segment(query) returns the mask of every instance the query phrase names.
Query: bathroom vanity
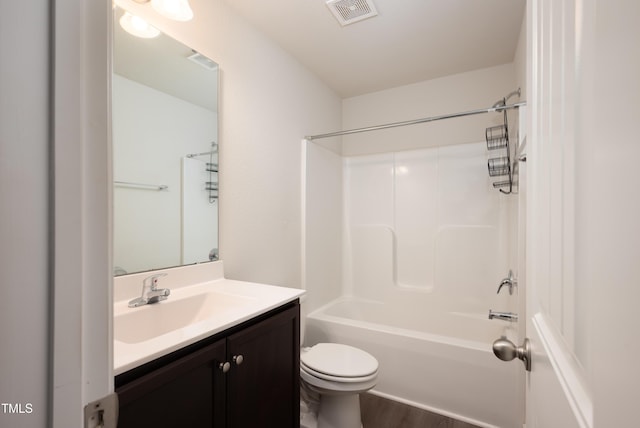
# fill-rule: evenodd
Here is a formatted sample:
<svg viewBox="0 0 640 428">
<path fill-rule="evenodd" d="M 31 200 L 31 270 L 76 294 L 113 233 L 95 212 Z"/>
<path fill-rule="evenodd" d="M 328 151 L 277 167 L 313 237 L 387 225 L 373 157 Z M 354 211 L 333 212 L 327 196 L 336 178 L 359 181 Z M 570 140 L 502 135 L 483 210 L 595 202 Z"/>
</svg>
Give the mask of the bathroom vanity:
<svg viewBox="0 0 640 428">
<path fill-rule="evenodd" d="M 140 308 L 125 308 L 122 301 L 115 304 L 114 337 L 115 389 L 119 399 L 119 428 L 148 426 L 159 427 L 299 427 L 300 297 L 305 291 L 229 280 L 223 278 L 174 290 L 166 301 Z M 158 336 L 148 336 L 148 327 L 135 328 L 134 322 L 139 323 L 142 317 L 161 322 L 157 315 L 181 322 L 181 312 L 190 311 L 193 322 L 169 331 L 163 326 Z M 191 306 L 193 301 L 202 301 L 206 305 L 196 310 Z M 225 303 L 224 308 L 215 304 L 221 300 Z"/>
</svg>

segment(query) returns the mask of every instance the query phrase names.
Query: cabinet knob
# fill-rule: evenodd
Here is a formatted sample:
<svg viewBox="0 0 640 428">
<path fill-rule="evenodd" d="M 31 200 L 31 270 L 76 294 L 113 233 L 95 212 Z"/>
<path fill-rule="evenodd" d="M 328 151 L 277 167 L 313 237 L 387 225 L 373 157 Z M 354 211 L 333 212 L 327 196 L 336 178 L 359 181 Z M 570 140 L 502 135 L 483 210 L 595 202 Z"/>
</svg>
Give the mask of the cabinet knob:
<svg viewBox="0 0 640 428">
<path fill-rule="evenodd" d="M 233 356 L 233 361 L 236 365 L 240 365 L 242 364 L 244 359 L 243 355 L 235 355 L 237 356 Z"/>
<path fill-rule="evenodd" d="M 224 373 L 228 372 L 230 370 L 231 366 L 231 365 L 229 362 L 219 363 L 219 369 Z"/>
</svg>

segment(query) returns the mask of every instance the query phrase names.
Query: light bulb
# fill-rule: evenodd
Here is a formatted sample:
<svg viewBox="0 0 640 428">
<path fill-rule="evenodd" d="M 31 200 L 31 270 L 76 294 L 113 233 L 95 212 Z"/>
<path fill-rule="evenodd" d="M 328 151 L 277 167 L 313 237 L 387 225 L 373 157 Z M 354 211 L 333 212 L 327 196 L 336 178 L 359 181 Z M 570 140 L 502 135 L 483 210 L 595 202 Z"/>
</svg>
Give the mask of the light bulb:
<svg viewBox="0 0 640 428">
<path fill-rule="evenodd" d="M 126 11 L 120 19 L 119 22 L 123 29 L 129 33 L 135 36 L 143 38 L 152 38 L 156 37 L 160 35 L 160 31 L 146 22 L 145 20 Z"/>
<path fill-rule="evenodd" d="M 131 23 L 134 28 L 138 31 L 145 32 L 150 26 L 146 21 L 139 17 L 134 15 L 131 19 Z"/>
</svg>

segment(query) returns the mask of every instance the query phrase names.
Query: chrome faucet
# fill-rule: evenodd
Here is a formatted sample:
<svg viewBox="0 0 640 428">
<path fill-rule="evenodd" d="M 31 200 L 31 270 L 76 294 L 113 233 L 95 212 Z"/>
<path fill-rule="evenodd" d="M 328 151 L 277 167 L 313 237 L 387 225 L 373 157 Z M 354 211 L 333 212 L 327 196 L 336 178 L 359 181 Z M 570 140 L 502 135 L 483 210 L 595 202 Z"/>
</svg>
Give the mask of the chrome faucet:
<svg viewBox="0 0 640 428">
<path fill-rule="evenodd" d="M 508 277 L 503 279 L 499 285 L 497 292 L 497 294 L 499 294 L 503 286 L 508 286 L 509 294 L 512 295 L 513 293 L 513 288 L 517 286 L 517 280 L 513 275 L 512 270 L 509 270 L 509 272 Z"/>
<path fill-rule="evenodd" d="M 495 311 L 495 312 L 490 309 L 488 317 L 491 321 L 491 319 L 498 319 L 513 322 L 517 322 L 518 320 L 518 315 L 514 313 L 510 312 L 501 312 Z"/>
<path fill-rule="evenodd" d="M 158 289 L 157 286 L 159 278 L 167 275 L 165 272 L 160 274 L 156 274 L 148 277 L 143 280 L 142 297 L 135 298 L 128 303 L 129 308 L 138 307 L 143 305 L 155 303 L 159 301 L 167 299 L 170 293 L 170 289 L 167 288 L 163 289 Z"/>
</svg>

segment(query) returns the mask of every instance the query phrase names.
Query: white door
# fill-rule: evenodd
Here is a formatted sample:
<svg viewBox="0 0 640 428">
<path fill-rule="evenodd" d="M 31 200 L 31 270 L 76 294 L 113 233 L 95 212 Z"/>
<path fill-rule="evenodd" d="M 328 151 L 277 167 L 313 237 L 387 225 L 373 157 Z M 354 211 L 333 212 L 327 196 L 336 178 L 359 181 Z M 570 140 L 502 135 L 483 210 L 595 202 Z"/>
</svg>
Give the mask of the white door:
<svg viewBox="0 0 640 428">
<path fill-rule="evenodd" d="M 530 428 L 556 428 L 591 427 L 591 401 L 584 388 L 581 369 L 575 362 L 573 350 L 568 347 L 554 320 L 548 312 L 550 291 L 546 285 L 550 279 L 550 257 L 553 252 L 551 240 L 557 245 L 557 240 L 550 239 L 549 218 L 545 212 L 550 213 L 551 208 L 546 200 L 549 196 L 536 189 L 542 179 L 539 175 L 549 171 L 539 171 L 535 165 L 543 164 L 533 146 L 533 140 L 528 140 L 527 161 L 519 165 L 519 179 L 520 187 L 519 200 L 521 221 L 527 219 L 525 227 L 520 227 L 520 240 L 526 233 L 526 250 L 521 249 L 519 256 L 519 311 L 526 314 L 526 328 L 520 332 L 520 346 L 527 338 L 530 347 L 531 371 L 526 372 L 525 413 L 525 427 Z M 560 289 L 563 284 L 554 282 Z M 526 114 L 529 112 L 525 109 L 521 113 Z M 526 369 L 523 363 L 522 370 Z"/>
<path fill-rule="evenodd" d="M 620 0 L 529 0 L 527 8 L 528 42 L 527 100 L 528 144 L 525 170 L 527 232 L 525 281 L 520 283 L 526 288 L 526 334 L 531 344 L 532 366 L 526 380 L 526 428 L 552 428 L 637 426 L 638 351 L 637 307 L 640 296 L 638 277 L 640 246 L 640 173 L 637 123 L 640 117 L 640 48 L 640 2 Z"/>
<path fill-rule="evenodd" d="M 528 132 L 527 162 L 521 167 L 526 195 L 526 281 L 520 284 L 526 288 L 526 334 L 530 342 L 532 355 L 532 366 L 526 380 L 526 428 L 592 427 L 591 399 L 587 392 L 583 360 L 586 345 L 576 325 L 576 300 L 581 292 L 575 278 L 575 212 L 576 113 L 576 80 L 580 71 L 576 70 L 577 42 L 580 35 L 576 30 L 577 1 L 532 0 L 528 5 L 528 63 L 527 112 Z"/>
</svg>

